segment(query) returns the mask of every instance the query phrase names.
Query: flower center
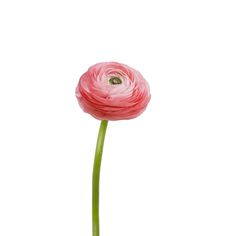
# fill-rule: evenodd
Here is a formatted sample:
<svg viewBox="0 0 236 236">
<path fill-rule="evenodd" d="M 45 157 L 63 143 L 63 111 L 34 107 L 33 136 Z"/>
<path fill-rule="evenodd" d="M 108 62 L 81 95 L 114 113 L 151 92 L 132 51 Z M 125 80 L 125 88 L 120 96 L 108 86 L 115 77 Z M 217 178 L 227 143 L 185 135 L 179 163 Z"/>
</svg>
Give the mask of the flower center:
<svg viewBox="0 0 236 236">
<path fill-rule="evenodd" d="M 113 85 L 117 85 L 122 83 L 122 80 L 118 77 L 112 77 L 109 79 L 109 83 Z"/>
</svg>

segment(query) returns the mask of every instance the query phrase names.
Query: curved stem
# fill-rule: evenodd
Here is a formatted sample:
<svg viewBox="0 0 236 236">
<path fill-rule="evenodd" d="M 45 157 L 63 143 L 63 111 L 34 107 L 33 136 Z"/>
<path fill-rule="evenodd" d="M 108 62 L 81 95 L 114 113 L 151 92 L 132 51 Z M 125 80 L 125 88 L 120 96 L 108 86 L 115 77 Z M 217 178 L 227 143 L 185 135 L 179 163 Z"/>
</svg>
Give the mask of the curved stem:
<svg viewBox="0 0 236 236">
<path fill-rule="evenodd" d="M 95 156 L 93 170 L 92 189 L 92 220 L 93 236 L 99 236 L 99 185 L 100 169 L 102 157 L 103 147 L 108 121 L 106 120 L 101 121 L 101 122 L 99 131 L 97 141 Z"/>
</svg>

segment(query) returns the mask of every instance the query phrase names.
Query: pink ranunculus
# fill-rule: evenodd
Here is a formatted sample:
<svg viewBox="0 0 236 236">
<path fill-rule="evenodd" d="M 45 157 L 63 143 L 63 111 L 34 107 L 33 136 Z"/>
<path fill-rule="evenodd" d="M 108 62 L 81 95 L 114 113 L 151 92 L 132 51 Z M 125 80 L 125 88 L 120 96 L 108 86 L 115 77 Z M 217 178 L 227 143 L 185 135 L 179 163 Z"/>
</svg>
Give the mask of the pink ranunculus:
<svg viewBox="0 0 236 236">
<path fill-rule="evenodd" d="M 80 105 L 83 110 L 99 120 L 121 120 L 134 118 L 138 116 L 146 109 L 151 97 L 148 83 L 138 71 L 126 65 L 115 62 L 105 62 L 96 64 L 91 67 L 82 75 L 76 88 L 76 96 Z"/>
</svg>

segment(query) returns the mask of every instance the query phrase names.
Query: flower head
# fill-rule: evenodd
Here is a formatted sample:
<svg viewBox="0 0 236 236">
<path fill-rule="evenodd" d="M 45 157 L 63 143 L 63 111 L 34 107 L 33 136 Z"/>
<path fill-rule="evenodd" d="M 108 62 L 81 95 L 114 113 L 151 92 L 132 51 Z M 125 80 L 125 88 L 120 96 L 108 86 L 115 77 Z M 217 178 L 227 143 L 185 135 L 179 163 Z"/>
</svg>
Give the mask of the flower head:
<svg viewBox="0 0 236 236">
<path fill-rule="evenodd" d="M 141 74 L 136 70 L 126 65 L 115 62 L 105 62 L 103 63 L 99 63 L 92 66 L 82 75 L 76 88 L 76 96 L 80 106 L 83 110 L 99 120 L 121 120 L 134 118 L 141 114 L 146 109 L 151 97 L 148 84 Z"/>
</svg>

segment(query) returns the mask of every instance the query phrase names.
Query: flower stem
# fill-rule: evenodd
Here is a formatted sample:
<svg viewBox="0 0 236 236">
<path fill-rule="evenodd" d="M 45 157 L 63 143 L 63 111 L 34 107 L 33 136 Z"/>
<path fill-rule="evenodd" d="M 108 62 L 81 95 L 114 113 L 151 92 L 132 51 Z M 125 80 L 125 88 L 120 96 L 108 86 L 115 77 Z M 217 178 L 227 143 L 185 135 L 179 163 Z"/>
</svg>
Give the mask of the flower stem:
<svg viewBox="0 0 236 236">
<path fill-rule="evenodd" d="M 108 123 L 108 121 L 106 120 L 102 120 L 101 122 L 97 140 L 94 162 L 93 170 L 92 189 L 92 220 L 93 236 L 99 236 L 99 185 L 100 169 L 103 149 L 105 136 Z"/>
</svg>

